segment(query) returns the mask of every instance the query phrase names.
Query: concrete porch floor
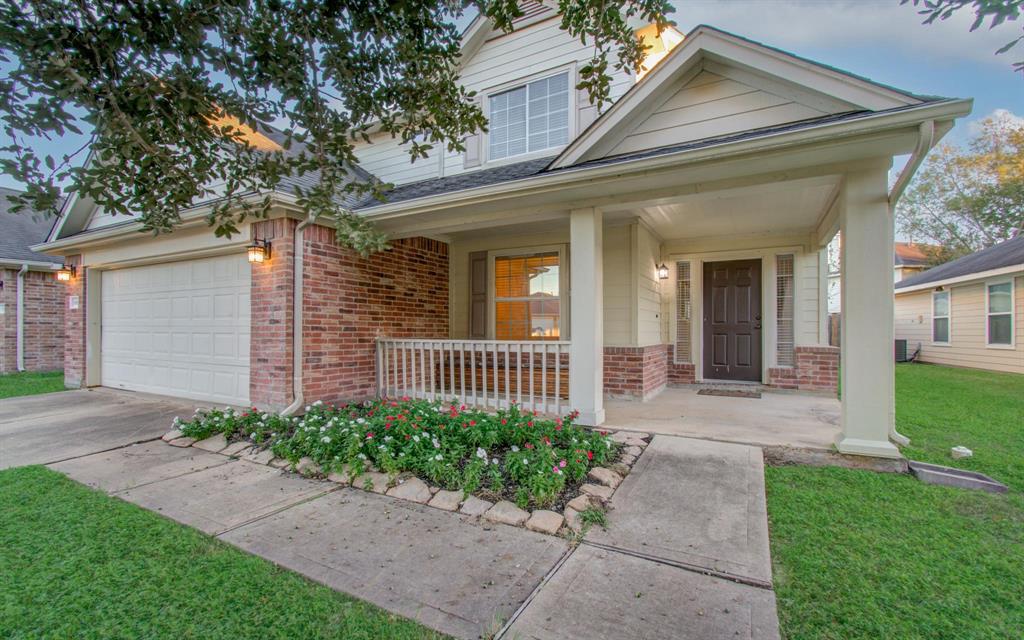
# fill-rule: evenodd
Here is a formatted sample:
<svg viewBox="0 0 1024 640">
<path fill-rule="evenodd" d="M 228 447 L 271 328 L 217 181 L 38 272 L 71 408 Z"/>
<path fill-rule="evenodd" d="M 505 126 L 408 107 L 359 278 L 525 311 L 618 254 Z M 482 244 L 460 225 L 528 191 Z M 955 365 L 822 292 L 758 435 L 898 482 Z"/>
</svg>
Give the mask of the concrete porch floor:
<svg viewBox="0 0 1024 640">
<path fill-rule="evenodd" d="M 761 399 L 698 395 L 701 385 L 668 388 L 647 402 L 605 398 L 606 419 L 601 427 L 613 430 L 630 430 L 763 446 L 782 446 L 817 449 L 831 449 L 839 432 L 840 402 L 837 398 L 807 393 L 770 391 L 755 386 L 749 389 L 761 391 Z"/>
</svg>

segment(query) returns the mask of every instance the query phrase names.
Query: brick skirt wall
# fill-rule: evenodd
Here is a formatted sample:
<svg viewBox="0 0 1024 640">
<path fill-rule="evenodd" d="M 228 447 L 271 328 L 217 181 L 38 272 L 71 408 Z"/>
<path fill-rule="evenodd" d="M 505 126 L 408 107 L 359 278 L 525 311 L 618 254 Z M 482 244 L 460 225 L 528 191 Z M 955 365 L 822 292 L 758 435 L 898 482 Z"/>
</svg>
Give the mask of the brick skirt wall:
<svg viewBox="0 0 1024 640">
<path fill-rule="evenodd" d="M 786 367 L 770 368 L 768 386 L 784 389 L 837 392 L 838 387 L 840 348 L 830 346 L 797 346 L 795 350 L 796 366 L 791 368 Z"/>
<path fill-rule="evenodd" d="M 29 271 L 24 274 L 24 364 L 27 371 L 37 372 L 62 370 L 64 364 L 64 300 L 66 285 L 57 281 L 52 272 Z M 0 317 L 0 374 L 17 371 L 17 270 L 2 270 L 0 274 L 0 303 L 4 303 L 4 313 Z"/>
<path fill-rule="evenodd" d="M 667 371 L 669 384 L 692 384 L 696 383 L 695 365 L 691 363 L 675 363 L 674 352 L 674 345 L 667 345 L 668 349 Z"/>
<path fill-rule="evenodd" d="M 668 382 L 669 345 L 653 345 L 644 347 L 604 347 L 604 392 L 613 397 L 631 397 L 645 400 L 651 398 L 665 388 Z"/>
</svg>

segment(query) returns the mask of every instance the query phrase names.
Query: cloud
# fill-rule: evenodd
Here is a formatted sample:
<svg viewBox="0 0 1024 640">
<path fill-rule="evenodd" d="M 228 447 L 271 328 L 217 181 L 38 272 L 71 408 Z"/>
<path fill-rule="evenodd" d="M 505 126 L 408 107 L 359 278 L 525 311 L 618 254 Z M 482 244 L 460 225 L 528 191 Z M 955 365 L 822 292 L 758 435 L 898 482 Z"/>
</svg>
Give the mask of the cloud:
<svg viewBox="0 0 1024 640">
<path fill-rule="evenodd" d="M 987 115 L 973 119 L 967 123 L 967 130 L 969 135 L 973 137 L 982 132 L 981 122 L 988 119 L 999 120 L 1005 120 L 1007 123 L 1015 128 L 1020 127 L 1024 127 L 1024 117 L 1018 115 L 1007 109 L 1001 108 L 997 108 Z"/>
<path fill-rule="evenodd" d="M 969 60 L 1007 67 L 1020 56 L 1024 46 L 998 56 L 994 52 L 1018 35 L 1017 23 L 1009 21 L 991 31 L 986 25 L 970 32 L 974 16 L 968 7 L 946 20 L 923 26 L 923 18 L 912 4 L 900 5 L 898 0 L 838 0 L 834 2 L 784 2 L 761 0 L 678 0 L 673 17 L 684 32 L 703 22 L 781 48 L 796 51 L 821 48 L 859 48 L 893 51 L 893 55 L 924 56 L 948 62 Z"/>
</svg>

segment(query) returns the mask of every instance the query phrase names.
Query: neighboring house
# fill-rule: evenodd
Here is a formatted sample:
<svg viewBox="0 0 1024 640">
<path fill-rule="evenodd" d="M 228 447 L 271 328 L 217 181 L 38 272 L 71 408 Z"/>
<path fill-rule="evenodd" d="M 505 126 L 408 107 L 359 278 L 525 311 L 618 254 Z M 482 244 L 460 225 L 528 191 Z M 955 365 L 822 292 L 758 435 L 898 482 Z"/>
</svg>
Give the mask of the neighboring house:
<svg viewBox="0 0 1024 640">
<path fill-rule="evenodd" d="M 63 368 L 64 335 L 63 299 L 66 287 L 55 279 L 55 272 L 61 265 L 61 259 L 33 251 L 29 247 L 45 241 L 53 225 L 53 219 L 31 212 L 11 213 L 9 197 L 20 192 L 0 186 L 0 374 L 22 371 L 55 371 Z"/>
<path fill-rule="evenodd" d="M 912 153 L 911 174 L 929 148 L 971 109 L 971 101 L 909 94 L 707 26 L 665 36 L 660 61 L 641 77 L 621 72 L 612 85 L 615 103 L 601 114 L 574 85 L 593 49 L 561 31 L 555 8 L 532 3 L 512 34 L 496 33 L 480 18 L 464 34 L 461 75 L 490 118 L 489 131 L 467 138 L 465 154 L 438 151 L 414 164 L 398 141 L 378 132 L 357 149 L 362 170 L 396 186 L 384 200 L 352 203 L 354 209 L 392 237 L 392 249 L 363 259 L 335 245 L 332 228 L 301 218 L 288 185 L 275 194 L 272 219 L 251 222 L 239 238 L 216 238 L 203 221 L 207 206 L 194 206 L 175 233 L 156 238 L 138 233 L 139 223 L 111 218 L 85 198 L 71 201 L 45 247 L 81 267 L 67 291 L 78 307 L 68 310 L 67 380 L 72 384 L 99 385 L 278 409 L 376 394 L 456 397 L 489 408 L 516 402 L 540 411 L 579 410 L 582 424 L 601 425 L 604 394 L 648 399 L 669 384 L 718 381 L 835 392 L 840 350 L 827 346 L 825 246 L 840 228 L 846 243 L 846 284 L 842 451 L 885 456 L 899 455 L 887 439 L 893 416 L 892 251 L 893 223 L 887 177 L 894 156 Z M 247 264 L 246 247 L 252 237 L 271 241 L 270 260 Z"/>
<path fill-rule="evenodd" d="M 896 284 L 895 309 L 895 334 L 897 339 L 906 339 L 908 354 L 921 347 L 920 360 L 934 363 L 1024 374 L 1024 235 L 936 267 Z"/>
<path fill-rule="evenodd" d="M 925 251 L 932 246 L 916 243 L 896 242 L 894 248 L 894 282 L 899 282 L 908 277 L 928 269 L 930 261 Z M 840 300 L 840 275 L 837 270 L 831 269 L 828 276 L 828 307 L 829 313 L 838 313 L 841 307 Z"/>
</svg>

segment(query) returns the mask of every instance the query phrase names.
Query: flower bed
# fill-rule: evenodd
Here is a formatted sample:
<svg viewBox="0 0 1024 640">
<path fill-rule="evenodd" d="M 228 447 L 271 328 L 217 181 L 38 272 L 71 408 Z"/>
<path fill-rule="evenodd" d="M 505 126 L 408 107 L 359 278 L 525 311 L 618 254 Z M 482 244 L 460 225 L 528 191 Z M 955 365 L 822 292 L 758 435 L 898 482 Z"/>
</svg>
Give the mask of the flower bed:
<svg viewBox="0 0 1024 640">
<path fill-rule="evenodd" d="M 589 470 L 615 460 L 619 444 L 604 434 L 574 424 L 575 413 L 561 419 L 543 419 L 515 407 L 493 414 L 456 405 L 409 400 L 397 401 L 383 400 L 356 405 L 335 406 L 316 403 L 309 406 L 304 416 L 288 418 L 255 410 L 240 412 L 231 409 L 200 411 L 189 421 L 176 420 L 175 426 L 185 437 L 202 440 L 219 433 L 231 441 L 246 440 L 273 451 L 274 455 L 295 464 L 306 457 L 318 464 L 322 474 L 344 471 L 353 476 L 375 469 L 394 477 L 405 471 L 449 490 L 459 490 L 488 499 L 509 499 L 522 509 L 559 507 L 586 478 Z"/>
</svg>

